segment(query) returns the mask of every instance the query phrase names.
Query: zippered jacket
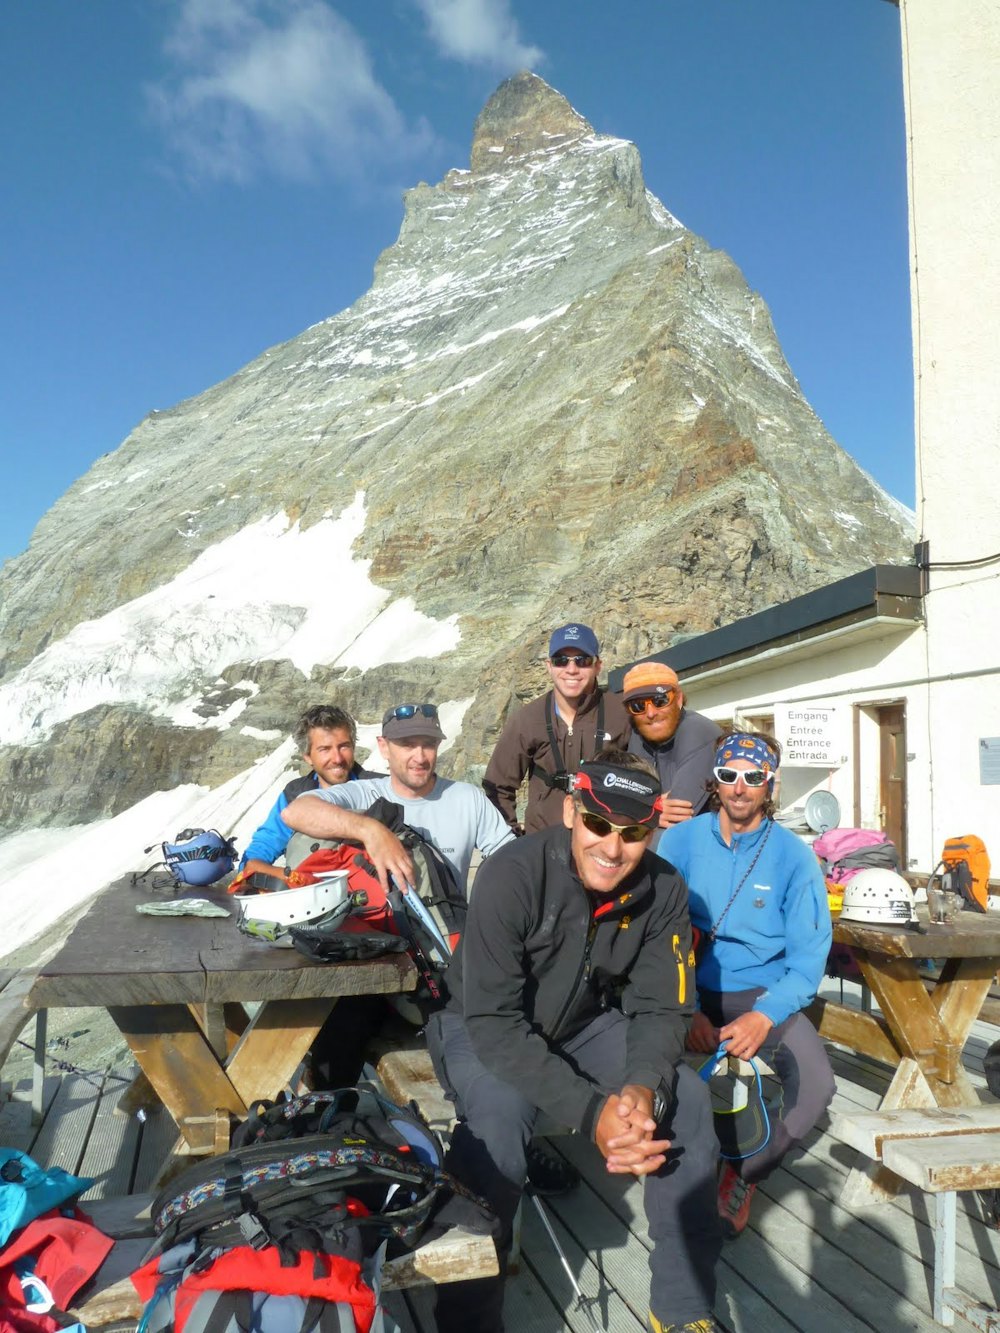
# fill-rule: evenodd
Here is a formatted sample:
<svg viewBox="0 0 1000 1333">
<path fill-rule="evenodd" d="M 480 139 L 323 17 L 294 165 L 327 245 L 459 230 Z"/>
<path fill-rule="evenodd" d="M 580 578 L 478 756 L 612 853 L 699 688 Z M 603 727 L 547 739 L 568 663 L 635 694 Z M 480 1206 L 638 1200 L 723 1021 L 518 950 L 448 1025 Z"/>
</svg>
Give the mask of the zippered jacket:
<svg viewBox="0 0 1000 1333">
<path fill-rule="evenodd" d="M 807 845 L 787 829 L 767 819 L 754 831 L 734 834 L 729 847 L 721 835 L 717 813 L 707 813 L 663 831 L 657 853 L 676 867 L 688 882 L 691 920 L 707 937 L 760 848 L 760 855 L 719 925 L 714 943 L 700 951 L 697 972 L 697 988 L 722 993 L 764 987 L 753 1007 L 778 1024 L 813 1001 L 822 978 L 832 939 L 832 925 L 824 882 L 817 857 Z"/>
<path fill-rule="evenodd" d="M 521 782 L 530 773 L 524 828 L 526 833 L 562 824 L 564 790 L 551 788 L 544 780 L 542 771 L 553 774 L 558 771 L 575 772 L 583 761 L 593 758 L 598 751 L 608 746 L 627 747 L 632 725 L 619 695 L 599 689 L 591 694 L 576 713 L 572 729 L 559 714 L 551 690 L 526 704 L 509 717 L 489 761 L 482 784 L 487 795 L 513 830 L 518 828 L 516 801 Z M 553 754 L 546 719 L 546 701 L 551 699 L 553 731 L 560 753 Z M 603 700 L 602 735 L 597 735 L 599 704 Z"/>
<path fill-rule="evenodd" d="M 610 1090 L 598 1090 L 558 1053 L 559 1038 L 568 1039 L 609 1006 L 619 1007 L 629 1019 L 625 1082 L 671 1092 L 693 1005 L 693 961 L 686 886 L 678 873 L 647 852 L 634 873 L 612 896 L 588 893 L 572 867 L 570 830 L 550 828 L 507 845 L 481 866 L 462 938 L 445 976 L 451 1010 L 462 1015 L 477 1055 L 491 1071 L 557 1120 L 592 1137 L 598 1115 Z"/>
</svg>

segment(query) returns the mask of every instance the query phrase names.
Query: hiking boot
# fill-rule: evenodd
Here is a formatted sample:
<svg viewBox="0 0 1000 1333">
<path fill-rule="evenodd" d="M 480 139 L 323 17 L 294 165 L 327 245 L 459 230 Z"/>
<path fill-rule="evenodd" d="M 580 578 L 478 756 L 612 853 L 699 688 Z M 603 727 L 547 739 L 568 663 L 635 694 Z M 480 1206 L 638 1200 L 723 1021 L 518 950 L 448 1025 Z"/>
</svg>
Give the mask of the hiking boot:
<svg viewBox="0 0 1000 1333">
<path fill-rule="evenodd" d="M 579 1183 L 580 1176 L 578 1171 L 567 1162 L 532 1143 L 528 1145 L 526 1156 L 527 1180 L 536 1194 L 543 1196 L 553 1196 L 567 1193 Z"/>
<path fill-rule="evenodd" d="M 752 1198 L 756 1188 L 755 1184 L 746 1182 L 729 1163 L 724 1163 L 719 1179 L 717 1199 L 719 1216 L 722 1224 L 723 1232 L 727 1239 L 735 1239 L 745 1228 L 748 1222 Z"/>
<path fill-rule="evenodd" d="M 681 1325 L 673 1324 L 663 1324 L 650 1312 L 648 1318 L 648 1330 L 652 1333 L 723 1333 L 714 1319 L 710 1317 Z"/>
</svg>

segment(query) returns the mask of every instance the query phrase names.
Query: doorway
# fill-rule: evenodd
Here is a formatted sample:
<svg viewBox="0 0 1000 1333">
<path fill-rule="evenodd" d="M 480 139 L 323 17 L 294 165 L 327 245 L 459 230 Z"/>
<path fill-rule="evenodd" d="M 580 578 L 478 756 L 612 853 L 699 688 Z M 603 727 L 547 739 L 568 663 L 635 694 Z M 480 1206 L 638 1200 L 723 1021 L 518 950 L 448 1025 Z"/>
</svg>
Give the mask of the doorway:
<svg viewBox="0 0 1000 1333">
<path fill-rule="evenodd" d="M 876 712 L 879 731 L 879 826 L 896 846 L 904 873 L 908 865 L 906 838 L 906 716 L 904 703 L 878 706 Z"/>
</svg>

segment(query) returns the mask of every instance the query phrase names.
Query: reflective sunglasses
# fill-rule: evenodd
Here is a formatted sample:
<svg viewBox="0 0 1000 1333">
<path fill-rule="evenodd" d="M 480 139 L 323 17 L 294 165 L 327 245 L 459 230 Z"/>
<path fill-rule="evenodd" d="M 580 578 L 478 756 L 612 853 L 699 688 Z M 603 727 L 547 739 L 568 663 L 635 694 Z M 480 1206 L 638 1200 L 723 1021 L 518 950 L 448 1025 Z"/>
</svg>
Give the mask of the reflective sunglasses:
<svg viewBox="0 0 1000 1333">
<path fill-rule="evenodd" d="M 613 831 L 619 834 L 624 843 L 635 843 L 645 840 L 654 831 L 651 827 L 639 824 L 623 825 L 614 823 L 597 814 L 578 806 L 577 809 L 584 827 L 590 832 L 599 837 L 606 837 Z"/>
<path fill-rule="evenodd" d="M 713 769 L 714 776 L 721 785 L 734 785 L 741 777 L 748 788 L 758 788 L 764 786 L 770 779 L 772 775 L 760 769 L 738 770 L 732 768 L 718 766 Z"/>
<path fill-rule="evenodd" d="M 657 709 L 669 706 L 672 702 L 676 691 L 671 687 L 663 689 L 657 689 L 652 695 L 634 698 L 627 701 L 625 705 L 628 712 L 635 716 L 641 715 L 645 712 L 647 704 L 651 703 Z"/>
<path fill-rule="evenodd" d="M 424 717 L 436 719 L 438 715 L 438 709 L 434 704 L 406 704 L 397 706 L 388 710 L 383 719 L 383 725 L 389 721 L 395 719 L 406 720 L 418 714 Z"/>
<path fill-rule="evenodd" d="M 590 668 L 596 659 L 591 655 L 583 654 L 569 654 L 560 651 L 554 654 L 551 658 L 552 664 L 557 668 L 566 668 L 572 661 L 582 668 Z"/>
</svg>

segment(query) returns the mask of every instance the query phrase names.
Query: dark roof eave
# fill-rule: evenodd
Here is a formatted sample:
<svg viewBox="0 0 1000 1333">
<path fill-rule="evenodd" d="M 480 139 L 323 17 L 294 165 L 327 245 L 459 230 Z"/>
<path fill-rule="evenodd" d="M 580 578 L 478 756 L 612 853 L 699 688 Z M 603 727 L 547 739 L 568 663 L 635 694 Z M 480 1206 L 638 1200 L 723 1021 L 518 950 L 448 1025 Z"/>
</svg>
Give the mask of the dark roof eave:
<svg viewBox="0 0 1000 1333">
<path fill-rule="evenodd" d="M 923 617 L 923 572 L 915 566 L 877 565 L 816 590 L 682 642 L 642 660 L 655 660 L 669 665 L 680 677 L 727 664 L 769 649 L 797 643 L 840 628 L 875 619 L 919 623 Z M 609 673 L 610 688 L 617 691 L 632 662 Z"/>
</svg>

